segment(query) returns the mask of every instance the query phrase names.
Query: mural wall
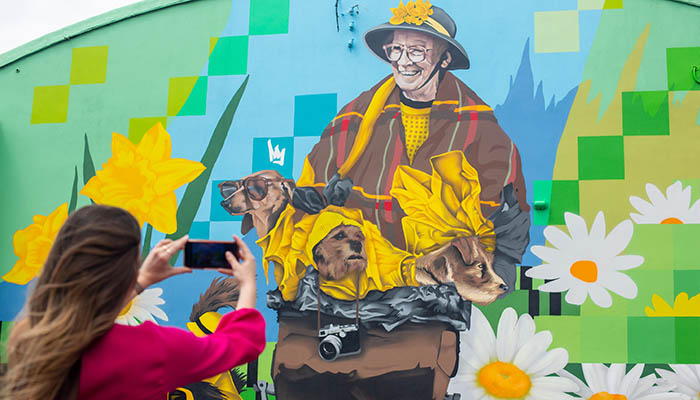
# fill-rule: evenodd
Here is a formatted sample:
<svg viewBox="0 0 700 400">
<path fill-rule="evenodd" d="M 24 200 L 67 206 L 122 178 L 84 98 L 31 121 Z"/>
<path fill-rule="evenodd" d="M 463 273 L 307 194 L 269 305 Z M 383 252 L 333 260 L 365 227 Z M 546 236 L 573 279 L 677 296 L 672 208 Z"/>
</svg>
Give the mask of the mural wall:
<svg viewBox="0 0 700 400">
<path fill-rule="evenodd" d="M 357 0 L 195 0 L 143 3 L 73 27 L 44 41 L 52 44 L 37 50 L 32 44 L 0 56 L 0 164 L 6 188 L 0 195 L 0 333 L 4 344 L 57 231 L 70 212 L 91 202 L 127 207 L 143 225 L 143 255 L 163 237 L 227 240 L 240 234 L 258 258 L 258 307 L 266 318 L 268 346 L 258 361 L 170 393 L 170 399 L 302 398 L 601 399 L 700 398 L 700 167 L 700 4 L 693 0 L 575 0 L 504 2 Z M 185 328 L 200 336 L 215 329 L 221 314 L 236 306 L 236 283 L 207 270 L 171 278 L 139 295 L 122 313 L 116 322 L 133 325 L 148 321 Z"/>
</svg>

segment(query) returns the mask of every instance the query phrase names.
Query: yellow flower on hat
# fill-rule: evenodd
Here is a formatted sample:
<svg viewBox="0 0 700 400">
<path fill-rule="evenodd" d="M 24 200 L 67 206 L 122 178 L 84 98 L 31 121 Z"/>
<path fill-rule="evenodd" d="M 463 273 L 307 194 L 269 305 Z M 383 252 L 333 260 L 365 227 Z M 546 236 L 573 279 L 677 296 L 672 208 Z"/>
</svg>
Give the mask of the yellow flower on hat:
<svg viewBox="0 0 700 400">
<path fill-rule="evenodd" d="M 406 7 L 403 3 L 402 0 L 400 0 L 400 4 L 395 8 L 391 8 L 392 14 L 393 12 L 393 16 L 390 20 L 391 25 L 398 25 L 404 22 L 405 17 L 408 16 L 408 11 Z"/>
<path fill-rule="evenodd" d="M 124 136 L 117 133 L 112 134 L 112 157 L 102 165 L 103 169 L 97 172 L 82 189 L 80 193 L 89 197 L 96 203 L 121 207 L 132 213 L 142 225 L 148 221 L 156 230 L 167 234 L 174 233 L 177 229 L 177 202 L 174 190 L 183 185 L 192 181 L 205 170 L 205 166 L 198 162 L 171 157 L 171 137 L 159 122 L 146 132 L 139 144 L 135 145 Z"/>
<path fill-rule="evenodd" d="M 401 0 L 397 8 L 391 8 L 393 15 L 389 22 L 393 25 L 398 25 L 402 23 L 414 24 L 415 25 L 420 25 L 429 18 L 429 16 L 433 14 L 432 6 L 428 0 L 410 0 L 404 5 Z"/>
<path fill-rule="evenodd" d="M 34 215 L 33 222 L 27 228 L 19 230 L 13 235 L 13 245 L 15 254 L 20 258 L 10 271 L 1 278 L 8 282 L 23 285 L 27 283 L 37 275 L 47 258 L 56 235 L 67 218 L 67 203 L 64 203 L 47 216 L 39 215 Z"/>
</svg>

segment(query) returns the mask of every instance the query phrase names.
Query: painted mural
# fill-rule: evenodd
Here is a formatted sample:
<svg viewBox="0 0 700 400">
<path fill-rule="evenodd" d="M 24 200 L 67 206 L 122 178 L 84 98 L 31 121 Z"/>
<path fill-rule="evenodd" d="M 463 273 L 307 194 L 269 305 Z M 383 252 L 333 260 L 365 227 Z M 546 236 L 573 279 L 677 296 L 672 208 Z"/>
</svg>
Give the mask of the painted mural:
<svg viewBox="0 0 700 400">
<path fill-rule="evenodd" d="M 116 12 L 111 23 L 37 50 L 30 46 L 0 56 L 0 161 L 6 186 L 0 206 L 0 336 L 4 342 L 61 224 L 74 209 L 91 202 L 125 207 L 143 226 L 143 256 L 163 237 L 226 240 L 240 234 L 258 258 L 258 307 L 266 318 L 268 347 L 257 361 L 171 392 L 168 399 L 618 399 L 700 399 L 700 163 L 700 4 L 693 0 L 557 0 L 512 2 L 402 1 L 195 0 L 162 2 L 148 10 Z M 121 313 L 116 323 L 134 325 L 148 321 L 182 327 L 201 337 L 214 331 L 223 313 L 236 307 L 238 284 L 208 270 L 167 280 L 136 297 Z"/>
</svg>

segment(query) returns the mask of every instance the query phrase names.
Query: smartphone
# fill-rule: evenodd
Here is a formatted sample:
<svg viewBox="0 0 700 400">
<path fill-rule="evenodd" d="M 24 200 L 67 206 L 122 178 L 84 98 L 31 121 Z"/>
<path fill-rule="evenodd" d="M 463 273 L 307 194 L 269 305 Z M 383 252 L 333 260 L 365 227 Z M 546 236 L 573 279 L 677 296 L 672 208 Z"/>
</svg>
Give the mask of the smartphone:
<svg viewBox="0 0 700 400">
<path fill-rule="evenodd" d="M 184 252 L 184 265 L 191 268 L 231 268 L 225 256 L 225 251 L 230 251 L 233 255 L 237 257 L 238 251 L 236 243 L 232 241 L 190 240 L 186 242 Z"/>
</svg>

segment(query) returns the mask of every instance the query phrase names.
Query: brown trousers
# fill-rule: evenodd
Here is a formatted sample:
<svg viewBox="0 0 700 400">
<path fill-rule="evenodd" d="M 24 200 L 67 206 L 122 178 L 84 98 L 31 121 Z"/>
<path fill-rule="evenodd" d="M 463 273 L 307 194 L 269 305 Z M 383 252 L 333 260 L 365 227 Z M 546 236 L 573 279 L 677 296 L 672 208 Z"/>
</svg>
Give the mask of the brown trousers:
<svg viewBox="0 0 700 400">
<path fill-rule="evenodd" d="M 282 400 L 337 399 L 341 400 L 388 399 L 429 399 L 442 400 L 445 396 L 449 380 L 457 361 L 457 333 L 447 329 L 447 325 L 439 323 L 417 324 L 407 323 L 390 332 L 380 328 L 361 331 L 361 354 L 342 357 L 330 362 L 322 360 L 318 354 L 317 318 L 279 318 L 279 337 L 272 365 L 272 373 L 277 399 Z"/>
</svg>

